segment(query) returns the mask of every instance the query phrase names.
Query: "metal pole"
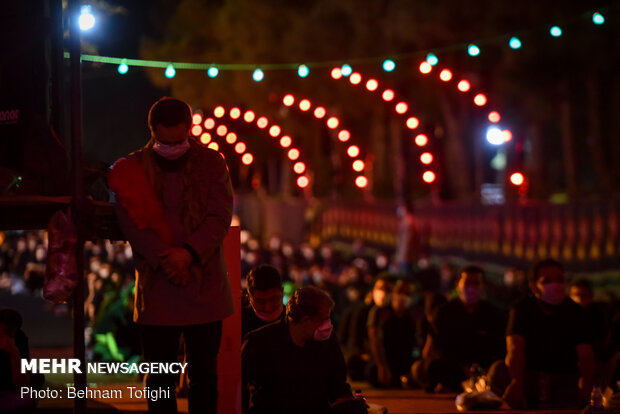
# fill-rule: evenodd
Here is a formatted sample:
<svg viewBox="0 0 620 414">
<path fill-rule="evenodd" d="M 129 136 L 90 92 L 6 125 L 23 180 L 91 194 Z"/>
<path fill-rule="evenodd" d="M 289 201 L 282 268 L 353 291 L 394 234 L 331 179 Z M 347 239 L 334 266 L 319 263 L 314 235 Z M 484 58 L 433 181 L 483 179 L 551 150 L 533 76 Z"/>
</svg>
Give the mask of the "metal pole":
<svg viewBox="0 0 620 414">
<path fill-rule="evenodd" d="M 75 254 L 76 254 L 78 282 L 73 299 L 73 335 L 74 357 L 79 359 L 82 373 L 74 373 L 74 386 L 79 390 L 85 390 L 86 386 L 85 344 L 84 331 L 85 324 L 84 315 L 84 247 L 83 214 L 82 208 L 84 199 L 82 141 L 81 62 L 81 50 L 78 20 L 80 6 L 78 0 L 69 0 L 68 7 L 69 18 L 70 62 L 71 86 L 70 90 L 71 102 L 71 127 L 72 161 L 73 195 L 72 204 L 73 218 L 77 229 L 78 237 Z M 74 413 L 81 414 L 86 412 L 86 399 L 77 397 L 74 401 Z"/>
</svg>

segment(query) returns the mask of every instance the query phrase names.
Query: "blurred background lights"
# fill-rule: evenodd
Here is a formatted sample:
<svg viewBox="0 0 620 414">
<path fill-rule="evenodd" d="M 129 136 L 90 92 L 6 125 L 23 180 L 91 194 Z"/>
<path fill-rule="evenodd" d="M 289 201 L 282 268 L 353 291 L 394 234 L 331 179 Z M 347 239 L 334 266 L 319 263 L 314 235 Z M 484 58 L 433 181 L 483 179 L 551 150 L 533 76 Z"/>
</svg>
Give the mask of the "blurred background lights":
<svg viewBox="0 0 620 414">
<path fill-rule="evenodd" d="M 351 136 L 350 132 L 347 130 L 340 130 L 338 134 L 338 138 L 341 142 L 345 142 L 349 140 Z"/>
<path fill-rule="evenodd" d="M 420 64 L 419 69 L 422 74 L 427 74 L 431 72 L 432 70 L 432 66 L 429 62 L 425 61 Z"/>
<path fill-rule="evenodd" d="M 414 141 L 417 146 L 422 147 L 426 146 L 427 145 L 429 140 L 427 136 L 424 134 L 419 134 L 415 137 Z"/>
<path fill-rule="evenodd" d="M 428 62 L 431 66 L 435 66 L 438 62 L 438 59 L 436 55 L 432 53 L 428 53 L 426 57 L 426 62 Z"/>
<path fill-rule="evenodd" d="M 259 82 L 263 80 L 264 76 L 264 74 L 262 70 L 258 68 L 254 70 L 252 77 L 254 81 Z"/>
<path fill-rule="evenodd" d="M 118 66 L 118 70 L 119 74 L 123 74 L 123 75 L 127 73 L 129 68 L 129 67 L 126 63 L 122 63 Z"/>
<path fill-rule="evenodd" d="M 298 68 L 298 75 L 302 78 L 304 78 L 308 76 L 309 72 L 309 68 L 305 65 L 300 65 Z"/>
<path fill-rule="evenodd" d="M 169 64 L 166 69 L 165 72 L 165 76 L 168 78 L 172 78 L 175 76 L 176 72 L 175 68 L 171 65 L 173 64 Z"/>
<path fill-rule="evenodd" d="M 407 128 L 412 129 L 416 129 L 419 125 L 420 123 L 418 118 L 414 117 L 411 117 L 407 119 L 406 124 Z"/>
<path fill-rule="evenodd" d="M 469 44 L 471 45 L 468 45 L 468 54 L 471 56 L 478 56 L 480 53 L 480 49 L 477 45 L 473 44 Z"/>
<path fill-rule="evenodd" d="M 238 154 L 241 154 L 245 152 L 247 148 L 245 143 L 241 142 L 238 142 L 235 146 L 234 148 L 235 150 Z"/>
<path fill-rule="evenodd" d="M 488 120 L 493 123 L 498 123 L 501 119 L 501 118 L 500 114 L 496 111 L 493 111 L 488 114 Z"/>
<path fill-rule="evenodd" d="M 487 129 L 486 138 L 489 143 L 493 145 L 500 145 L 504 143 L 505 142 L 504 135 L 501 129 L 500 129 L 496 127 L 491 127 Z"/>
<path fill-rule="evenodd" d="M 483 106 L 487 103 L 487 99 L 485 95 L 481 93 L 479 93 L 474 97 L 474 101 L 475 105 L 479 106 Z"/>
<path fill-rule="evenodd" d="M 512 132 L 509 130 L 507 129 L 502 131 L 504 139 L 504 142 L 509 142 L 511 141 L 513 136 L 512 137 Z"/>
<path fill-rule="evenodd" d="M 299 106 L 300 110 L 304 111 L 308 111 L 311 107 L 311 102 L 307 99 L 302 99 L 304 100 L 300 101 Z"/>
<path fill-rule="evenodd" d="M 444 69 L 441 71 L 439 76 L 442 81 L 447 82 L 451 80 L 452 78 L 452 73 L 451 71 L 447 69 Z"/>
<path fill-rule="evenodd" d="M 254 118 L 255 120 L 255 115 L 253 111 L 249 110 L 251 111 L 246 111 L 244 115 L 244 120 L 248 123 L 253 122 Z"/>
<path fill-rule="evenodd" d="M 256 122 L 258 127 L 262 129 L 266 128 L 268 125 L 268 120 L 265 116 L 258 118 Z"/>
<path fill-rule="evenodd" d="M 202 134 L 200 138 L 201 143 L 206 145 L 207 144 L 211 141 L 211 135 L 208 133 L 206 132 Z"/>
<path fill-rule="evenodd" d="M 422 164 L 428 165 L 432 163 L 434 158 L 432 154 L 428 152 L 425 152 L 420 155 L 420 160 Z"/>
<path fill-rule="evenodd" d="M 333 68 L 331 71 L 331 77 L 336 80 L 342 78 L 342 72 L 341 68 Z"/>
<path fill-rule="evenodd" d="M 300 155 L 300 151 L 298 149 L 294 148 L 293 148 L 289 150 L 287 155 L 290 160 L 294 161 L 298 159 Z"/>
<path fill-rule="evenodd" d="M 522 44 L 522 43 L 519 38 L 513 36 L 513 37 L 510 38 L 509 43 L 510 48 L 515 49 L 515 50 L 521 48 Z"/>
<path fill-rule="evenodd" d="M 217 135 L 221 136 L 225 136 L 227 134 L 228 130 L 226 126 L 224 125 L 219 125 L 216 130 Z"/>
<path fill-rule="evenodd" d="M 194 113 L 192 117 L 192 123 L 195 124 L 200 124 L 202 121 L 202 115 L 199 113 Z"/>
<path fill-rule="evenodd" d="M 323 118 L 326 114 L 326 111 L 324 107 L 318 106 L 320 107 L 316 107 L 314 111 L 314 116 L 319 119 Z"/>
<path fill-rule="evenodd" d="M 363 188 L 367 187 L 368 183 L 368 179 L 364 176 L 358 176 L 355 180 L 356 187 Z"/>
<path fill-rule="evenodd" d="M 298 187 L 302 188 L 302 189 L 307 187 L 309 184 L 309 178 L 306 176 L 300 176 L 299 178 L 298 176 L 297 183 Z"/>
<path fill-rule="evenodd" d="M 424 182 L 428 183 L 432 183 L 435 181 L 436 177 L 435 173 L 431 171 L 428 171 L 424 172 L 422 177 Z"/>
<path fill-rule="evenodd" d="M 213 141 L 208 144 L 208 148 L 212 149 L 216 151 L 220 150 L 219 149 L 219 145 L 214 141 Z"/>
<path fill-rule="evenodd" d="M 407 112 L 408 108 L 408 107 L 407 103 L 403 102 L 399 102 L 395 107 L 395 111 L 399 114 L 404 114 Z"/>
<path fill-rule="evenodd" d="M 365 165 L 364 161 L 360 160 L 355 160 L 352 165 L 353 170 L 357 172 L 360 172 L 364 170 L 365 166 Z"/>
<path fill-rule="evenodd" d="M 390 59 L 386 59 L 383 63 L 383 70 L 387 72 L 390 72 L 394 70 L 395 68 L 395 63 L 394 61 Z"/>
<path fill-rule="evenodd" d="M 253 161 L 253 155 L 249 153 L 247 153 L 242 156 L 242 163 L 245 165 L 250 165 Z"/>
<path fill-rule="evenodd" d="M 550 30 L 550 32 L 551 36 L 556 37 L 560 37 L 562 34 L 562 29 L 558 26 L 553 26 Z"/>
<path fill-rule="evenodd" d="M 232 119 L 238 119 L 241 115 L 241 110 L 238 108 L 235 107 L 230 110 L 229 114 Z"/>
<path fill-rule="evenodd" d="M 355 145 L 350 145 L 347 150 L 347 155 L 348 153 L 349 157 L 354 158 L 358 156 L 360 152 L 360 151 L 359 147 Z"/>
<path fill-rule="evenodd" d="M 327 121 L 327 125 L 330 129 L 334 129 L 338 127 L 339 123 L 339 121 L 337 117 L 330 117 Z"/>
<path fill-rule="evenodd" d="M 302 174 L 305 172 L 306 168 L 305 164 L 303 162 L 299 161 L 300 162 L 296 162 L 293 167 L 294 172 L 298 174 Z"/>
<path fill-rule="evenodd" d="M 592 20 L 594 24 L 600 25 L 604 23 L 605 21 L 605 20 L 604 16 L 600 13 L 597 12 L 592 15 Z"/>
<path fill-rule="evenodd" d="M 283 104 L 288 107 L 292 106 L 294 104 L 295 100 L 294 96 L 290 94 L 288 94 L 283 97 Z"/>
<path fill-rule="evenodd" d="M 516 172 L 512 174 L 511 173 L 510 180 L 513 185 L 519 186 L 523 184 L 525 180 L 525 179 L 522 173 Z"/>
<path fill-rule="evenodd" d="M 214 128 L 215 126 L 215 121 L 211 118 L 207 118 L 204 123 L 204 127 L 209 130 Z"/>
<path fill-rule="evenodd" d="M 269 130 L 269 134 L 273 137 L 275 138 L 276 137 L 280 134 L 281 130 L 281 128 L 277 125 L 272 125 Z"/>
<path fill-rule="evenodd" d="M 285 148 L 289 147 L 292 143 L 292 139 L 288 136 L 284 135 L 286 136 L 281 137 L 280 141 L 280 145 L 284 148 Z"/>
<path fill-rule="evenodd" d="M 340 68 L 341 74 L 342 76 L 347 77 L 352 74 L 352 68 L 350 65 L 346 64 L 345 64 Z"/>
<path fill-rule="evenodd" d="M 382 99 L 387 102 L 388 102 L 394 99 L 395 95 L 394 91 L 393 91 L 390 89 L 386 89 L 383 93 L 382 95 Z"/>
<path fill-rule="evenodd" d="M 82 31 L 86 31 L 92 29 L 95 24 L 95 18 L 92 12 L 92 7 L 89 5 L 81 6 L 80 15 L 78 19 L 78 23 L 79 27 Z"/>
<path fill-rule="evenodd" d="M 225 109 L 221 106 L 217 106 L 214 110 L 213 112 L 215 117 L 220 118 L 222 118 L 225 114 Z"/>
<path fill-rule="evenodd" d="M 229 132 L 226 136 L 226 142 L 231 145 L 235 143 L 237 139 L 237 135 L 233 132 Z"/>
<path fill-rule="evenodd" d="M 471 86 L 469 82 L 466 80 L 461 80 L 458 84 L 457 86 L 458 90 L 462 92 L 466 92 L 470 90 Z"/>
<path fill-rule="evenodd" d="M 356 72 L 351 74 L 349 79 L 351 84 L 356 85 L 360 83 L 362 79 L 362 76 L 358 73 Z"/>
<path fill-rule="evenodd" d="M 375 79 L 371 79 L 367 81 L 366 86 L 367 90 L 373 92 L 371 91 L 375 91 L 378 87 L 378 81 L 375 80 Z"/>
<path fill-rule="evenodd" d="M 191 130 L 191 132 L 193 136 L 197 136 L 201 135 L 202 131 L 202 127 L 199 125 L 194 125 Z"/>
<path fill-rule="evenodd" d="M 219 72 L 219 69 L 216 67 L 210 67 L 207 71 L 207 73 L 210 78 L 214 78 L 218 76 Z"/>
</svg>

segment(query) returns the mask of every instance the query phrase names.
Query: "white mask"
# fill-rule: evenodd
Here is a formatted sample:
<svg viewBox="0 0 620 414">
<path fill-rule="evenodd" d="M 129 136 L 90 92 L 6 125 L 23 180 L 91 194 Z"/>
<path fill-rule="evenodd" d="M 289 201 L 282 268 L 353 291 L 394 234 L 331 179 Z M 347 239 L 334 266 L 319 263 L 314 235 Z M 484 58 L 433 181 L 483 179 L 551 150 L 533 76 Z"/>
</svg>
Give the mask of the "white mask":
<svg viewBox="0 0 620 414">
<path fill-rule="evenodd" d="M 326 341 L 331 335 L 333 328 L 333 326 L 330 319 L 329 319 L 324 322 L 317 328 L 316 328 L 314 332 L 313 337 L 315 341 Z"/>
<path fill-rule="evenodd" d="M 189 150 L 190 146 L 189 140 L 187 139 L 182 143 L 174 145 L 168 145 L 156 140 L 153 146 L 153 150 L 163 157 L 170 160 L 175 160 L 179 158 L 185 154 Z"/>
</svg>

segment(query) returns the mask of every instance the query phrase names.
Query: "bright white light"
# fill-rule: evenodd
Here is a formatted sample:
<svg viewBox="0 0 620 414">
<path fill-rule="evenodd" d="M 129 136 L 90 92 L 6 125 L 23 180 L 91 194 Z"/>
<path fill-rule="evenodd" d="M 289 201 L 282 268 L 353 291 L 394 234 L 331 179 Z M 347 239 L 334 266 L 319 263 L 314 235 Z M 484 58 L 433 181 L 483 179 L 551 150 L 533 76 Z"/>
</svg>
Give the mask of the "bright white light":
<svg viewBox="0 0 620 414">
<path fill-rule="evenodd" d="M 95 18 L 91 11 L 91 6 L 86 5 L 81 7 L 80 15 L 78 20 L 79 26 L 82 31 L 86 31 L 92 29 L 95 24 Z"/>
<path fill-rule="evenodd" d="M 505 142 L 505 138 L 503 133 L 502 130 L 496 127 L 491 127 L 487 129 L 486 137 L 487 141 L 493 145 L 500 145 L 504 143 Z"/>
</svg>

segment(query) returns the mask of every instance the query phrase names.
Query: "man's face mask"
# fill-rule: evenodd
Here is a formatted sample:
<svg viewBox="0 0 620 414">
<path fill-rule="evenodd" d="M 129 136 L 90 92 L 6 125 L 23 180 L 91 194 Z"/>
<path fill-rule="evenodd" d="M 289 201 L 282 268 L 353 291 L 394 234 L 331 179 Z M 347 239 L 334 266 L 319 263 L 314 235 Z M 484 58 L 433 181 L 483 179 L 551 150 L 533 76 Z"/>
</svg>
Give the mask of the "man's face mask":
<svg viewBox="0 0 620 414">
<path fill-rule="evenodd" d="M 186 139 L 180 143 L 172 144 L 165 144 L 157 140 L 156 139 L 152 149 L 161 156 L 167 159 L 172 160 L 178 159 L 182 156 L 189 150 L 190 146 L 189 140 Z"/>
<path fill-rule="evenodd" d="M 541 300 L 546 303 L 553 305 L 558 305 L 562 303 L 566 298 L 566 284 L 563 282 L 551 282 L 553 283 L 539 284 L 539 288 L 541 293 Z"/>
<path fill-rule="evenodd" d="M 459 289 L 458 294 L 459 292 L 459 297 L 463 303 L 470 305 L 474 305 L 479 301 L 481 294 L 481 290 L 479 287 L 471 286 L 464 286 L 463 288 Z"/>
<path fill-rule="evenodd" d="M 313 337 L 315 341 L 324 341 L 328 339 L 331 335 L 333 328 L 333 326 L 330 319 L 325 320 L 320 326 L 316 328 L 314 332 Z"/>
<path fill-rule="evenodd" d="M 567 295 L 566 288 L 565 278 L 563 270 L 559 267 L 555 266 L 544 266 L 538 270 L 538 281 L 535 286 L 540 293 L 540 299 L 544 302 L 553 305 L 559 305 L 565 300 Z"/>
</svg>

